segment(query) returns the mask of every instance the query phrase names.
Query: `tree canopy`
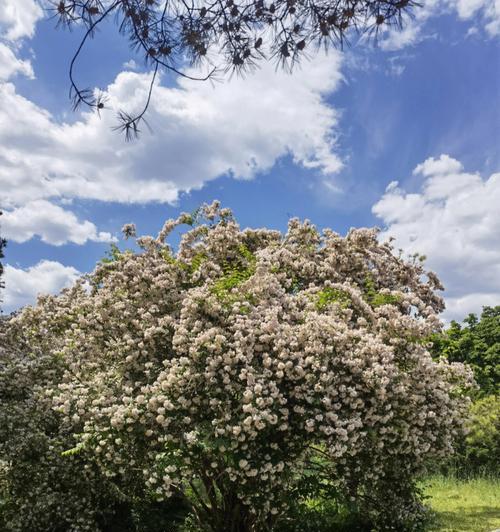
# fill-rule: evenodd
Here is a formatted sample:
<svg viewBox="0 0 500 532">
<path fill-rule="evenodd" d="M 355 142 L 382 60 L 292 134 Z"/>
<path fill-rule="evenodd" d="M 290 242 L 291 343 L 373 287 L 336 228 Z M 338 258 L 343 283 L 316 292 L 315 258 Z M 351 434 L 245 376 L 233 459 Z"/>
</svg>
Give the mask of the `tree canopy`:
<svg viewBox="0 0 500 532">
<path fill-rule="evenodd" d="M 460 362 L 469 364 L 472 368 L 477 382 L 480 388 L 480 395 L 497 394 L 500 388 L 500 306 L 491 307 L 484 306 L 480 317 L 472 313 L 465 318 L 462 325 L 453 320 L 448 328 L 443 333 L 433 337 L 434 344 L 432 351 L 435 356 L 444 356 L 451 362 Z"/>
<path fill-rule="evenodd" d="M 402 26 L 404 15 L 420 4 L 413 0 L 281 0 L 110 0 L 54 0 L 52 9 L 60 25 L 70 28 L 82 24 L 86 31 L 70 65 L 71 89 L 75 107 L 83 104 L 98 111 L 104 108 L 106 103 L 102 94 L 79 86 L 75 78 L 75 66 L 87 40 L 95 35 L 98 28 L 105 21 L 114 17 L 120 30 L 128 39 L 133 48 L 139 51 L 153 70 L 149 94 L 142 110 L 134 114 L 124 111 L 119 112 L 120 128 L 129 136 L 136 134 L 147 110 L 158 71 L 162 69 L 193 79 L 204 80 L 217 77 L 219 71 L 240 72 L 254 68 L 262 60 L 273 59 L 279 67 L 288 69 L 308 53 L 318 47 L 343 46 L 353 32 L 365 32 L 370 36 L 377 36 L 382 27 Z M 187 71 L 188 66 L 199 66 L 207 72 L 198 77 Z"/>
</svg>

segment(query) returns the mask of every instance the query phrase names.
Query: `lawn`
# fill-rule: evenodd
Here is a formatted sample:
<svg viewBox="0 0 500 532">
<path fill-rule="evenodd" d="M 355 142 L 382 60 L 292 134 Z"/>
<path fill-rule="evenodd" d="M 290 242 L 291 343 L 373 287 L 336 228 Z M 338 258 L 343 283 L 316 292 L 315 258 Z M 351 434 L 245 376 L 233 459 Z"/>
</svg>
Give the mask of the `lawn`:
<svg viewBox="0 0 500 532">
<path fill-rule="evenodd" d="M 425 482 L 425 494 L 430 497 L 428 501 L 436 514 L 434 523 L 429 530 L 443 532 L 488 532 L 500 529 L 500 479 L 479 478 L 467 480 L 460 480 L 444 477 L 434 477 Z"/>
</svg>

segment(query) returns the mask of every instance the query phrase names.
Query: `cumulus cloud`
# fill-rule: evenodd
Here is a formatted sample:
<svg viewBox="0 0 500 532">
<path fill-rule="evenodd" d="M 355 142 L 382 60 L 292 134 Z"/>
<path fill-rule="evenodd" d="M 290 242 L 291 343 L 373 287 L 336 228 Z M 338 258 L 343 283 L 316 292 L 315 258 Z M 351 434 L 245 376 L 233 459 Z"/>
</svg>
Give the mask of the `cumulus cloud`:
<svg viewBox="0 0 500 532">
<path fill-rule="evenodd" d="M 279 158 L 290 155 L 296 163 L 331 176 L 343 166 L 336 154 L 337 113 L 325 102 L 325 97 L 337 88 L 342 79 L 340 54 L 335 52 L 305 64 L 297 77 L 275 72 L 271 64 L 244 79 L 236 78 L 214 87 L 208 83 L 179 79 L 174 86 L 157 85 L 147 119 L 151 131 L 145 126 L 139 142 L 124 143 L 122 136 L 111 130 L 116 123 L 116 111 L 139 109 L 146 100 L 150 79 L 149 75 L 125 70 L 108 86 L 106 92 L 108 109 L 99 117 L 93 113 L 82 113 L 75 123 L 60 122 L 51 113 L 19 94 L 10 79 L 18 73 L 34 78 L 31 62 L 19 59 L 16 55 L 20 48 L 14 43 L 0 43 L 0 204 L 6 212 L 3 221 L 3 232 L 12 240 L 23 242 L 38 234 L 44 242 L 59 245 L 69 242 L 111 241 L 111 234 L 100 232 L 90 220 L 79 221 L 69 208 L 58 207 L 77 198 L 124 203 L 175 202 L 180 192 L 200 188 L 208 181 L 227 174 L 240 179 L 248 179 L 271 168 Z M 8 1 L 0 22 L 5 35 L 12 41 L 32 36 L 38 12 L 30 3 Z M 19 19 L 22 11 L 27 18 Z"/>
<path fill-rule="evenodd" d="M 423 30 L 428 19 L 442 12 L 442 0 L 428 0 L 425 4 L 420 7 L 415 9 L 413 18 L 406 17 L 403 28 L 390 28 L 385 31 L 381 43 L 382 50 L 390 51 L 396 51 L 415 44 L 425 38 Z"/>
<path fill-rule="evenodd" d="M 80 275 L 80 272 L 73 267 L 69 266 L 65 266 L 56 261 L 42 260 L 37 264 L 26 269 L 17 268 L 7 264 L 4 273 L 5 289 L 0 293 L 0 297 L 3 301 L 2 308 L 5 312 L 10 312 L 25 305 L 34 303 L 38 294 L 54 294 L 58 292 L 63 288 L 71 286 Z"/>
<path fill-rule="evenodd" d="M 381 43 L 382 48 L 389 51 L 398 50 L 408 46 L 413 45 L 430 36 L 425 30 L 425 25 L 430 18 L 449 13 L 457 14 L 460 19 L 473 23 L 469 33 L 482 29 L 490 37 L 496 37 L 500 35 L 500 0 L 427 0 L 422 7 L 415 9 L 413 19 L 408 18 L 402 31 L 392 28 L 386 31 Z"/>
<path fill-rule="evenodd" d="M 175 201 L 179 192 L 201 187 L 205 181 L 230 173 L 237 178 L 249 178 L 272 167 L 278 158 L 291 154 L 296 163 L 329 174 L 339 170 L 342 164 L 335 152 L 335 129 L 338 115 L 325 101 L 324 97 L 335 89 L 341 81 L 339 53 L 333 53 L 304 64 L 299 76 L 290 76 L 283 72 L 275 73 L 271 64 L 244 79 L 235 78 L 214 88 L 210 84 L 180 79 L 174 87 L 157 86 L 147 118 L 152 134 L 145 127 L 140 142 L 123 143 L 123 138 L 111 130 L 116 118 L 112 110 L 105 112 L 102 119 L 89 112 L 74 124 L 59 123 L 46 111 L 18 94 L 12 84 L 4 83 L 0 89 L 0 191 L 6 204 L 20 204 L 37 199 L 55 197 L 69 197 L 124 202 Z M 123 71 L 107 89 L 109 107 L 114 110 L 139 108 L 145 101 L 150 77 L 145 74 Z"/>
<path fill-rule="evenodd" d="M 32 67 L 31 62 L 27 60 L 20 60 L 6 44 L 0 42 L 0 81 L 6 81 L 18 73 L 26 76 L 32 79 L 34 78 L 34 73 Z"/>
<path fill-rule="evenodd" d="M 480 311 L 483 305 L 500 304 L 500 218 L 497 213 L 500 202 L 500 173 L 496 173 L 485 179 L 478 174 L 465 172 L 460 162 L 447 155 L 442 155 L 437 159 L 431 157 L 416 167 L 414 174 L 423 178 L 418 192 L 407 192 L 398 186 L 397 182 L 392 182 L 381 199 L 373 207 L 373 213 L 384 221 L 386 225 L 381 238 L 396 237 L 395 245 L 410 253 L 418 252 L 427 256 L 427 265 L 436 272 L 446 285 L 445 298 L 447 305 L 446 318 L 461 320 L 467 313 Z"/>
<path fill-rule="evenodd" d="M 461 19 L 466 20 L 479 20 L 484 27 L 487 33 L 491 36 L 496 36 L 500 35 L 500 2 L 497 0 L 449 0 L 449 4 L 455 9 Z"/>
<path fill-rule="evenodd" d="M 118 240 L 107 232 L 98 232 L 95 225 L 89 221 L 80 221 L 73 213 L 45 200 L 35 200 L 10 211 L 4 211 L 2 219 L 2 234 L 9 240 L 22 243 L 37 235 L 46 243 L 58 246 L 70 242 L 78 244 L 84 244 L 88 241 L 103 242 L 113 242 Z"/>
<path fill-rule="evenodd" d="M 236 78 L 212 88 L 211 84 L 180 79 L 173 88 L 157 84 L 147 118 L 151 131 L 146 126 L 138 142 L 125 143 L 122 136 L 112 130 L 118 109 L 137 110 L 146 100 L 150 79 L 149 75 L 123 71 L 107 88 L 108 110 L 99 118 L 95 113 L 83 113 L 74 124 L 59 122 L 50 113 L 19 94 L 12 82 L 0 82 L 0 203 L 6 212 L 2 229 L 10 239 L 23 242 L 38 234 L 44 242 L 59 245 L 69 242 L 82 244 L 88 241 L 111 241 L 111 234 L 99 232 L 91 221 L 80 221 L 69 209 L 57 206 L 75 198 L 124 203 L 175 202 L 180 192 L 200 188 L 205 182 L 227 174 L 240 179 L 248 179 L 271 168 L 280 157 L 290 155 L 298 165 L 316 169 L 329 177 L 343 166 L 336 153 L 337 112 L 325 102 L 325 96 L 337 88 L 342 79 L 340 54 L 334 53 L 304 64 L 298 76 L 290 76 L 283 72 L 275 73 L 271 64 L 244 79 Z M 30 75 L 30 64 L 17 59 L 9 47 L 0 48 L 9 60 L 0 77 L 6 79 L 18 71 Z"/>
<path fill-rule="evenodd" d="M 123 63 L 122 67 L 126 70 L 136 70 L 140 67 L 134 59 L 131 59 Z"/>
<path fill-rule="evenodd" d="M 23 243 L 38 234 L 44 242 L 56 245 L 61 245 L 67 242 L 83 244 L 89 240 L 100 242 L 110 242 L 115 240 L 109 233 L 98 232 L 94 224 L 88 221 L 80 222 L 73 213 L 45 200 L 24 201 L 18 202 L 12 200 L 7 191 L 0 186 L 0 205 L 11 209 L 5 210 L 3 218 L 2 235 L 10 240 Z M 10 45 L 0 42 L 0 94 L 6 89 L 15 86 L 5 82 L 18 73 L 33 79 L 34 75 L 30 61 L 22 60 L 17 57 L 15 52 L 16 46 L 11 43 Z M 21 116 L 16 117 L 13 109 L 12 122 L 0 124 L 0 128 L 7 137 L 10 129 L 14 136 L 11 140 L 12 145 L 19 145 L 25 153 L 27 146 L 23 146 L 23 134 L 16 138 L 16 131 L 12 124 L 24 122 Z M 16 164 L 14 156 L 13 166 L 4 167 L 0 173 L 11 174 L 10 187 L 17 188 L 24 186 L 22 180 L 17 180 L 14 168 Z M 15 13 L 15 9 L 8 4 L 3 16 L 8 12 Z M 29 107 L 16 110 L 22 112 L 32 110 L 34 106 Z M 6 142 L 0 149 L 3 153 L 8 147 Z M 6 102 L 0 101 L 0 109 L 3 109 Z M 0 161 L 10 158 L 0 156 Z M 26 124 L 30 123 L 28 117 Z"/>
<path fill-rule="evenodd" d="M 11 41 L 15 41 L 19 39 L 32 37 L 34 33 L 36 23 L 43 15 L 43 10 L 37 0 L 2 0 L 2 6 L 0 10 L 0 30 L 3 38 Z"/>
</svg>

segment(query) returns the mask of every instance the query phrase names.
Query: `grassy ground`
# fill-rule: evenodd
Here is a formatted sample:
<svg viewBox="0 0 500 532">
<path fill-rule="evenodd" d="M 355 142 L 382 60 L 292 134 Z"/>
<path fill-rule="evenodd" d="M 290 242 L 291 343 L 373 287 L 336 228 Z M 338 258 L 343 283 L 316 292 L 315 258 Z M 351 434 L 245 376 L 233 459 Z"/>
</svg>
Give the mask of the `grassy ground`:
<svg viewBox="0 0 500 532">
<path fill-rule="evenodd" d="M 436 513 L 435 523 L 429 530 L 443 532 L 488 532 L 500 529 L 500 479 L 479 478 L 467 480 L 461 480 L 445 477 L 435 477 L 428 480 L 425 484 L 425 494 L 431 498 L 427 501 Z"/>
</svg>

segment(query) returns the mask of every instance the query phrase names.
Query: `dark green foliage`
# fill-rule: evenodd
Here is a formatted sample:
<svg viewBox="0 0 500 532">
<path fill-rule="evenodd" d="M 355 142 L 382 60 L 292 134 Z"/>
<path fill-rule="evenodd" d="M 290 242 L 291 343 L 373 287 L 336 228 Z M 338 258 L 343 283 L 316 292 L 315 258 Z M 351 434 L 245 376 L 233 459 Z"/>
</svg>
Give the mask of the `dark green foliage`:
<svg viewBox="0 0 500 532">
<path fill-rule="evenodd" d="M 286 513 L 279 518 L 275 526 L 276 532 L 369 532 L 372 528 L 367 518 L 363 518 L 358 510 L 351 501 L 347 500 L 344 489 L 333 481 L 328 472 L 328 463 L 321 453 L 311 456 L 310 465 L 301 478 L 297 479 L 297 483 L 289 501 L 289 508 Z"/>
<path fill-rule="evenodd" d="M 173 532 L 177 530 L 184 521 L 189 513 L 189 509 L 184 499 L 174 496 L 167 501 L 160 502 L 143 497 L 134 500 L 117 503 L 112 512 L 100 525 L 101 532 Z"/>
<path fill-rule="evenodd" d="M 432 337 L 432 352 L 435 357 L 443 356 L 452 362 L 463 362 L 469 364 L 473 371 L 475 379 L 479 387 L 475 393 L 475 401 L 470 408 L 469 434 L 463 440 L 451 464 L 458 474 L 476 473 L 481 471 L 493 474 L 498 473 L 498 456 L 500 456 L 500 398 L 499 394 L 500 378 L 500 306 L 491 307 L 485 306 L 479 319 L 475 314 L 469 314 L 463 321 L 463 326 L 455 321 L 451 322 L 450 327 L 441 334 L 437 334 Z"/>
<path fill-rule="evenodd" d="M 463 320 L 463 326 L 453 320 L 450 326 L 443 334 L 435 335 L 432 339 L 433 345 L 432 352 L 435 357 L 443 356 L 451 362 L 463 362 L 469 364 L 473 370 L 475 378 L 479 386 L 478 397 L 498 393 L 500 384 L 500 305 L 493 307 L 484 306 L 479 320 L 475 314 L 471 314 Z"/>
<path fill-rule="evenodd" d="M 327 500 L 310 500 L 306 502 L 302 501 L 291 508 L 285 517 L 282 518 L 276 525 L 276 532 L 371 532 L 373 529 L 372 525 L 364 518 L 360 515 L 354 512 L 347 506 L 340 506 L 335 502 Z"/>
</svg>

